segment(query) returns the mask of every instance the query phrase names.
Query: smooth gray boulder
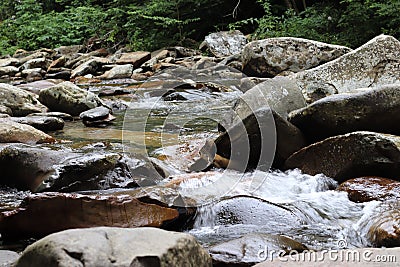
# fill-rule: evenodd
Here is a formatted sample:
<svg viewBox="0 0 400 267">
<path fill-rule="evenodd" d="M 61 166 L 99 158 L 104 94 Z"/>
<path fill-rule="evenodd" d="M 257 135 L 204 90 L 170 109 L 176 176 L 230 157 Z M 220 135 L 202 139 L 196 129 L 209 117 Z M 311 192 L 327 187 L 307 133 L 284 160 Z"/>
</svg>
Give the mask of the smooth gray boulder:
<svg viewBox="0 0 400 267">
<path fill-rule="evenodd" d="M 304 108 L 291 112 L 289 116 L 289 121 L 300 129 L 312 141 L 318 140 L 337 135 L 344 134 L 356 131 L 372 131 L 391 134 L 400 134 L 400 112 L 400 83 L 396 84 L 384 85 L 373 88 L 368 88 L 360 89 L 352 93 L 345 93 L 328 96 L 319 100 Z"/>
<path fill-rule="evenodd" d="M 85 111 L 102 105 L 100 98 L 94 94 L 85 90 L 80 88 L 74 84 L 70 82 L 64 82 L 57 85 L 41 90 L 39 94 L 39 100 L 45 105 L 52 111 L 57 111 L 67 113 L 71 115 L 76 116 Z"/>
<path fill-rule="evenodd" d="M 211 259 L 207 252 L 198 244 L 194 237 L 185 233 L 170 232 L 154 228 L 144 228 L 130 229 L 99 227 L 98 228 L 78 229 L 68 230 L 50 235 L 38 241 L 26 248 L 21 257 L 17 262 L 16 267 L 22 267 L 26 266 L 33 267 L 45 266 L 50 267 L 68 266 L 70 267 L 75 266 L 96 267 L 100 266 L 109 267 L 139 267 L 150 266 L 154 267 L 185 266 L 212 267 Z"/>
<path fill-rule="evenodd" d="M 37 96 L 29 92 L 14 86 L 8 84 L 0 83 L 0 92 L 1 106 L 6 107 L 7 114 L 14 116 L 25 116 L 31 113 L 44 112 L 48 109 L 37 100 Z"/>
<path fill-rule="evenodd" d="M 290 37 L 279 37 L 254 41 L 247 44 L 244 48 L 242 54 L 243 72 L 249 76 L 264 77 L 271 78 L 283 72 L 298 72 L 315 67 L 335 59 L 351 51 L 349 48 L 341 46 L 328 44 L 306 39 Z"/>
<path fill-rule="evenodd" d="M 395 180 L 399 180 L 400 162 L 400 137 L 392 135 L 369 132 L 355 132 L 348 134 L 331 137 L 319 142 L 315 143 L 300 150 L 289 157 L 285 163 L 286 169 L 293 169 L 298 168 L 307 174 L 314 175 L 321 173 L 334 179 L 340 183 L 355 177 L 370 176 L 377 176 L 390 178 Z"/>
<path fill-rule="evenodd" d="M 332 61 L 318 67 L 295 74 L 295 78 L 305 97 L 308 102 L 312 102 L 329 95 L 348 92 L 360 88 L 366 88 L 386 84 L 390 84 L 400 82 L 400 42 L 391 36 L 383 35 L 379 35 L 360 47 Z"/>
</svg>

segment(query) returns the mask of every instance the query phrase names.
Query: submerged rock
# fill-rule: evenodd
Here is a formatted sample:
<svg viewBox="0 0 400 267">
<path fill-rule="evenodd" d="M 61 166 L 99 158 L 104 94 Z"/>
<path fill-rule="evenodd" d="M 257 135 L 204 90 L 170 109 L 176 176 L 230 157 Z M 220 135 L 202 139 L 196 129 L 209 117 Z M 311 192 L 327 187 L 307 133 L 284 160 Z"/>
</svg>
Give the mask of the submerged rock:
<svg viewBox="0 0 400 267">
<path fill-rule="evenodd" d="M 64 82 L 59 84 L 52 87 L 41 90 L 39 96 L 39 100 L 51 110 L 54 111 L 64 112 L 74 116 L 76 116 L 85 111 L 99 106 L 101 105 L 101 101 L 96 95 L 92 93 L 82 89 L 70 82 Z"/>
<path fill-rule="evenodd" d="M 391 199 L 400 199 L 400 182 L 393 180 L 385 178 L 379 177 L 361 177 L 348 180 L 340 185 L 336 190 L 347 192 L 350 200 L 356 202 L 366 202 L 375 200 L 380 201 Z"/>
<path fill-rule="evenodd" d="M 287 255 L 289 252 L 294 251 L 301 252 L 308 249 L 307 247 L 296 241 L 284 236 L 267 234 L 258 233 L 256 234 L 249 234 L 237 239 L 236 239 L 210 247 L 209 252 L 213 260 L 213 266 L 252 266 L 257 263 L 261 262 L 265 260 L 270 260 L 274 257 Z"/>
<path fill-rule="evenodd" d="M 268 77 L 273 77 L 285 71 L 299 72 L 308 69 L 312 68 L 335 59 L 351 51 L 349 48 L 305 39 L 290 37 L 280 37 L 276 38 L 270 38 L 251 42 L 245 46 L 242 55 L 243 71 L 247 76 Z"/>
<path fill-rule="evenodd" d="M 2 83 L 0 83 L 0 96 L 1 102 L 0 106 L 7 108 L 6 113 L 12 116 L 25 116 L 31 113 L 40 112 L 44 112 L 48 109 L 38 101 L 36 95 L 14 86 Z"/>
<path fill-rule="evenodd" d="M 285 166 L 288 170 L 298 168 L 307 174 L 314 175 L 322 173 L 329 177 L 333 178 L 340 183 L 345 181 L 353 177 L 372 176 L 382 176 L 398 180 L 400 168 L 400 137 L 391 135 L 382 134 L 371 132 L 356 132 L 348 134 L 332 137 L 306 147 L 295 153 L 287 159 Z"/>
<path fill-rule="evenodd" d="M 0 143 L 19 143 L 34 144 L 47 143 L 51 143 L 55 142 L 55 139 L 49 135 L 48 135 L 41 131 L 36 129 L 33 127 L 25 124 L 21 124 L 16 122 L 10 121 L 10 118 L 0 119 Z"/>
<path fill-rule="evenodd" d="M 47 132 L 48 131 L 54 131 L 61 130 L 65 127 L 64 126 L 65 123 L 63 119 L 55 117 L 39 116 L 33 116 L 29 117 L 11 117 L 10 120 L 11 120 L 18 123 L 25 124 L 29 125 L 39 130 Z"/>
<path fill-rule="evenodd" d="M 400 82 L 400 42 L 391 36 L 381 35 L 376 37 L 357 49 L 348 53 L 337 59 L 315 68 L 298 73 L 295 76 L 297 82 L 308 102 L 312 102 L 332 94 L 348 92 L 360 88 L 366 88 L 386 84 L 390 84 Z"/>
<path fill-rule="evenodd" d="M 155 267 L 178 266 L 187 266 L 212 267 L 211 259 L 207 252 L 199 245 L 193 236 L 184 233 L 170 232 L 154 228 L 125 229 L 106 227 L 97 227 L 99 228 L 69 230 L 54 234 L 37 241 L 26 249 L 17 263 L 16 267 L 33 266 L 78 266 L 95 267 L 99 266 L 120 267 L 140 267 L 147 266 Z"/>
<path fill-rule="evenodd" d="M 55 193 L 44 193 L 40 194 L 34 194 L 26 198 L 16 210 L 4 212 L 0 214 L 0 233 L 4 239 L 9 239 L 27 237 L 41 237 L 59 231 L 67 229 L 103 226 L 109 226 L 129 228 L 148 226 L 160 227 L 164 222 L 176 219 L 179 215 L 178 211 L 174 209 L 152 204 L 145 203 L 127 195 L 115 196 L 82 195 L 78 194 Z"/>
<path fill-rule="evenodd" d="M 237 31 L 228 31 L 212 33 L 206 36 L 204 42 L 201 44 L 200 49 L 209 49 L 212 54 L 217 57 L 225 57 L 241 53 L 244 47 L 247 43 L 247 38 L 241 32 L 236 30 Z"/>
<path fill-rule="evenodd" d="M 400 134 L 400 125 L 398 122 L 400 119 L 399 109 L 400 111 L 400 83 L 396 84 L 384 85 L 373 88 L 360 89 L 359 92 L 332 95 L 319 100 L 304 108 L 291 112 L 289 116 L 289 121 L 301 129 L 304 134 L 312 141 L 321 140 L 328 137 L 362 130 L 393 134 Z"/>
</svg>

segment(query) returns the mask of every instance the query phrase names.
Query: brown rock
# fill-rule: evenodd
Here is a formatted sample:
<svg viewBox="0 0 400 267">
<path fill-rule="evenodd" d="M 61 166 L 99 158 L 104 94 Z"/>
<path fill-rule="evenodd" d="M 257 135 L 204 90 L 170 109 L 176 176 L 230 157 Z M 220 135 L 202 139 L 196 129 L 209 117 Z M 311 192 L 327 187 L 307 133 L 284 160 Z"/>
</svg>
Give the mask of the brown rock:
<svg viewBox="0 0 400 267">
<path fill-rule="evenodd" d="M 142 64 L 151 58 L 151 54 L 149 52 L 137 51 L 139 52 L 134 52 L 122 54 L 122 56 L 115 62 L 118 64 L 132 64 L 134 69 L 135 68 L 142 66 L 140 65 Z"/>
<path fill-rule="evenodd" d="M 286 169 L 291 169 L 298 168 L 307 174 L 314 175 L 322 173 L 329 177 L 333 178 L 340 183 L 345 181 L 353 177 L 372 176 L 383 176 L 397 180 L 400 169 L 400 137 L 391 135 L 382 134 L 371 132 L 355 132 L 349 134 L 332 137 L 308 146 L 293 154 L 285 163 Z"/>
<path fill-rule="evenodd" d="M 13 122 L 7 119 L 0 119 L 0 143 L 21 143 L 32 144 L 47 143 L 51 143 L 55 142 L 55 139 L 49 135 L 48 135 L 41 131 L 36 129 L 29 125 Z"/>
<path fill-rule="evenodd" d="M 347 192 L 350 200 L 356 202 L 366 202 L 374 200 L 380 201 L 395 198 L 400 199 L 400 182 L 385 178 L 379 177 L 361 177 L 359 178 L 351 179 L 341 184 L 336 190 Z"/>
<path fill-rule="evenodd" d="M 177 218 L 179 214 L 177 210 L 160 206 L 153 204 L 147 204 L 127 195 L 117 196 L 103 196 L 72 194 L 51 193 L 44 194 L 35 194 L 25 199 L 18 209 L 0 214 L 0 232 L 3 238 L 30 237 L 39 237 L 52 233 L 68 229 L 102 226 L 109 226 L 131 228 L 146 226 L 160 227 L 165 222 Z"/>
</svg>

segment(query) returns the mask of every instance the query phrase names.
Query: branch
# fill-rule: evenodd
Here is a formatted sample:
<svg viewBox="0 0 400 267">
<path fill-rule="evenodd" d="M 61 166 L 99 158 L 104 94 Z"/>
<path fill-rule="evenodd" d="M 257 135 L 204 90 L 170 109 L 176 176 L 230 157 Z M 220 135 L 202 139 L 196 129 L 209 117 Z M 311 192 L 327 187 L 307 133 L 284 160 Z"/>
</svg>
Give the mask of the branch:
<svg viewBox="0 0 400 267">
<path fill-rule="evenodd" d="M 240 4 L 241 0 L 239 0 L 234 9 L 232 13 L 232 17 L 235 18 L 236 18 L 238 10 L 238 8 Z"/>
</svg>

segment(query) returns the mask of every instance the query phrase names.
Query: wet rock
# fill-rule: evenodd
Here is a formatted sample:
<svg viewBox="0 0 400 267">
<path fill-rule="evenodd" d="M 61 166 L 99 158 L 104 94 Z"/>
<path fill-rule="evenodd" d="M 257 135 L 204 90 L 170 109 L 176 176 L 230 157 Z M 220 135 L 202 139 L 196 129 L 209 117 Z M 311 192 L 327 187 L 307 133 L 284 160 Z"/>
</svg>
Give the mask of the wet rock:
<svg viewBox="0 0 400 267">
<path fill-rule="evenodd" d="M 205 41 L 201 45 L 200 50 L 209 49 L 212 54 L 217 57 L 225 57 L 241 53 L 244 47 L 247 43 L 247 38 L 239 31 L 227 31 L 223 32 L 218 32 L 209 34 L 205 37 Z"/>
<path fill-rule="evenodd" d="M 47 117 L 45 116 L 41 117 L 37 116 L 34 116 L 30 117 L 11 117 L 10 120 L 11 120 L 18 123 L 25 124 L 29 125 L 37 129 L 45 132 L 50 131 L 54 131 L 61 130 L 65 127 L 64 126 L 65 123 L 63 119 L 55 117 Z"/>
<path fill-rule="evenodd" d="M 375 213 L 375 215 L 369 218 L 368 225 L 369 223 L 369 228 L 367 233 L 367 237 L 370 242 L 376 247 L 400 247 L 400 206 L 398 201 L 399 200 L 387 203 L 383 203 L 379 208 L 379 212 Z"/>
<path fill-rule="evenodd" d="M 121 65 L 128 64 L 132 65 L 133 70 L 134 69 L 139 67 L 145 62 L 151 58 L 151 54 L 149 52 L 137 51 L 138 52 L 123 53 L 120 58 L 116 60 L 116 63 Z"/>
<path fill-rule="evenodd" d="M 292 112 L 289 117 L 289 121 L 301 129 L 304 134 L 312 141 L 321 140 L 328 137 L 362 130 L 393 134 L 400 134 L 400 126 L 397 122 L 400 120 L 400 116 L 397 111 L 400 109 L 400 83 L 398 84 L 384 85 L 371 89 L 360 89 L 359 92 L 339 94 L 326 97 L 317 101 L 306 107 Z"/>
<path fill-rule="evenodd" d="M 271 251 L 279 252 L 281 256 L 287 255 L 289 252 L 294 251 L 301 252 L 308 249 L 307 247 L 296 241 L 284 236 L 265 234 L 257 233 L 259 234 L 248 234 L 243 237 L 220 244 L 214 246 L 209 249 L 209 252 L 213 260 L 213 266 L 252 266 L 255 264 L 271 258 L 278 255 L 271 255 Z"/>
<path fill-rule="evenodd" d="M 215 215 L 211 220 L 210 224 L 215 225 L 233 225 L 238 224 L 257 225 L 273 229 L 279 225 L 280 229 L 291 229 L 296 227 L 300 227 L 303 222 L 301 218 L 289 209 L 279 205 L 255 197 L 245 196 L 236 196 L 227 198 L 216 203 L 212 204 L 212 209 Z"/>
<path fill-rule="evenodd" d="M 14 122 L 8 118 L 0 119 L 0 143 L 22 143 L 33 144 L 48 143 L 52 143 L 56 140 L 52 137 L 39 130 L 38 130 L 31 126 Z"/>
<path fill-rule="evenodd" d="M 247 117 L 241 122 L 236 124 L 223 133 L 215 140 L 216 154 L 223 157 L 221 158 L 208 157 L 214 159 L 214 166 L 232 168 L 237 170 L 254 169 L 267 170 L 272 166 L 276 168 L 281 168 L 287 158 L 300 149 L 306 146 L 306 141 L 299 129 L 284 119 L 274 111 L 270 109 L 259 109 Z M 226 162 L 222 158 L 231 159 Z M 227 162 L 229 165 L 225 166 Z"/>
<path fill-rule="evenodd" d="M 28 80 L 34 80 L 36 76 L 37 78 L 37 80 L 41 80 L 43 75 L 45 72 L 40 68 L 31 68 L 33 69 L 28 69 L 24 70 L 21 72 L 22 76 L 23 77 Z"/>
<path fill-rule="evenodd" d="M 31 60 L 41 58 L 45 58 L 49 57 L 52 52 L 52 50 L 48 51 L 43 51 L 37 50 L 39 51 L 30 52 L 22 53 L 21 52 L 17 58 L 19 58 L 20 64 L 22 64 L 22 65 Z M 13 56 L 16 57 L 16 55 Z"/>
<path fill-rule="evenodd" d="M 105 72 L 103 75 L 99 76 L 99 78 L 104 79 L 120 79 L 129 78 L 132 76 L 133 70 L 133 65 L 131 64 L 126 64 L 124 65 L 117 65 L 115 66 L 111 69 Z"/>
<path fill-rule="evenodd" d="M 45 70 L 47 70 L 51 63 L 51 61 L 43 57 L 44 58 L 36 58 L 29 60 L 26 62 L 21 66 L 22 70 L 33 69 L 37 68 Z"/>
<path fill-rule="evenodd" d="M 393 180 L 385 178 L 379 177 L 361 177 L 348 180 L 340 185 L 336 190 L 347 192 L 350 200 L 356 202 L 366 202 L 375 200 L 380 201 L 391 199 L 400 199 L 400 182 Z"/>
<path fill-rule="evenodd" d="M 128 195 L 114 196 L 85 195 L 61 193 L 42 193 L 40 194 L 33 194 L 25 199 L 17 210 L 0 213 L 0 232 L 4 239 L 9 239 L 25 237 L 39 237 L 59 231 L 67 229 L 103 226 L 109 226 L 131 228 L 147 226 L 160 227 L 165 222 L 177 218 L 179 214 L 177 210 L 153 204 L 144 203 Z"/>
<path fill-rule="evenodd" d="M 47 88 L 54 86 L 57 82 L 53 81 L 46 80 L 42 80 L 40 81 L 36 81 L 24 84 L 21 84 L 16 87 L 18 87 L 33 93 L 38 95 L 41 90 Z"/>
<path fill-rule="evenodd" d="M 73 121 L 73 117 L 70 115 L 66 113 L 58 112 L 49 112 L 45 113 L 33 113 L 28 115 L 27 117 L 52 117 L 59 118 L 65 121 Z"/>
<path fill-rule="evenodd" d="M 17 67 L 11 66 L 6 66 L 4 67 L 0 67 L 0 77 L 3 76 L 11 76 L 9 77 L 13 76 L 19 72 L 19 69 Z"/>
<path fill-rule="evenodd" d="M 102 107 L 96 107 L 98 108 L 91 109 L 81 113 L 79 116 L 80 118 L 86 126 L 96 126 L 105 125 L 111 122 L 116 119 L 115 117 L 110 114 L 110 110 L 108 108 Z"/>
<path fill-rule="evenodd" d="M 349 92 L 358 88 L 363 88 L 374 87 L 379 85 L 396 83 L 400 81 L 400 42 L 391 36 L 381 35 L 376 37 L 357 49 L 341 57 L 334 61 L 329 62 L 316 68 L 299 73 L 295 75 L 297 82 L 308 102 L 312 102 L 332 94 Z"/>
<path fill-rule="evenodd" d="M 104 152 L 102 148 L 87 150 L 80 150 L 72 152 L 68 150 L 52 147 L 18 145 L 14 144 L 1 147 L 0 154 L 0 164 L 2 171 L 2 184 L 17 188 L 23 190 L 29 190 L 35 192 L 48 191 L 69 192 L 87 190 L 95 190 L 113 188 L 128 188 L 137 187 L 139 182 L 145 179 L 154 179 L 159 176 L 149 161 L 142 157 L 135 155 L 130 156 L 112 152 Z"/>
<path fill-rule="evenodd" d="M 9 267 L 14 266 L 13 264 L 19 259 L 20 255 L 16 252 L 8 250 L 0 250 L 0 266 L 5 266 L 3 267 L 11 266 Z"/>
<path fill-rule="evenodd" d="M 17 267 L 32 266 L 84 266 L 90 267 L 101 266 L 149 266 L 153 267 L 174 266 L 187 266 L 212 267 L 211 259 L 207 252 L 198 244 L 194 237 L 184 233 L 170 232 L 154 228 L 125 229 L 106 227 L 99 227 L 88 229 L 77 229 L 65 231 L 51 235 L 40 240 L 30 246 L 26 249 L 16 265 Z"/>
<path fill-rule="evenodd" d="M 1 105 L 6 107 L 11 110 L 11 114 L 8 115 L 17 116 L 25 116 L 31 113 L 38 112 L 43 112 L 48 109 L 40 103 L 35 95 L 31 93 L 17 87 L 11 85 L 0 83 L 0 93 Z"/>
<path fill-rule="evenodd" d="M 89 74 L 96 74 L 96 72 L 100 69 L 102 65 L 105 65 L 109 63 L 109 60 L 105 58 L 95 57 L 91 57 L 90 59 L 85 61 L 72 70 L 71 75 L 71 79 L 73 79 L 79 76 L 83 76 Z"/>
<path fill-rule="evenodd" d="M 49 65 L 47 70 L 48 72 L 55 68 L 59 68 L 64 67 L 64 66 L 67 61 L 67 57 L 65 56 L 60 56 L 60 57 L 52 61 L 50 65 Z"/>
<path fill-rule="evenodd" d="M 15 58 L 2 58 L 4 59 L 0 59 L 0 67 L 13 66 L 18 66 L 19 64 L 19 60 Z"/>
<path fill-rule="evenodd" d="M 46 79 L 56 79 L 69 80 L 71 76 L 71 71 L 69 70 L 60 70 L 62 71 L 51 73 L 47 73 L 45 76 Z"/>
<path fill-rule="evenodd" d="M 85 111 L 99 106 L 101 105 L 101 100 L 94 94 L 90 92 L 86 91 L 82 89 L 70 82 L 64 82 L 55 86 L 41 90 L 39 96 L 39 100 L 49 108 L 50 110 L 55 111 L 64 112 L 74 116 L 76 116 Z"/>
<path fill-rule="evenodd" d="M 352 50 L 346 47 L 328 44 L 305 39 L 290 37 L 279 37 L 255 41 L 251 42 L 245 46 L 242 53 L 243 71 L 247 76 L 268 77 L 273 77 L 285 71 L 299 72 L 308 69 L 312 68 L 335 59 L 351 51 Z"/>
<path fill-rule="evenodd" d="M 329 177 L 333 178 L 340 183 L 354 177 L 371 176 L 383 176 L 397 180 L 400 169 L 400 137 L 396 136 L 371 132 L 354 132 L 349 134 L 332 137 L 306 147 L 295 153 L 286 160 L 285 167 L 289 169 L 299 168 L 305 173 L 312 175 L 322 173 Z"/>
</svg>

